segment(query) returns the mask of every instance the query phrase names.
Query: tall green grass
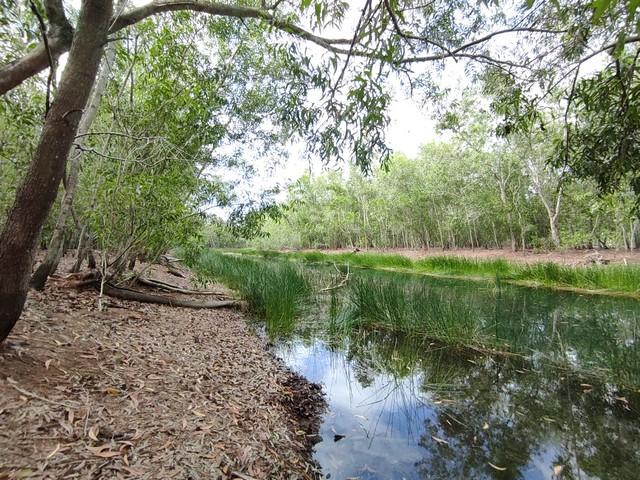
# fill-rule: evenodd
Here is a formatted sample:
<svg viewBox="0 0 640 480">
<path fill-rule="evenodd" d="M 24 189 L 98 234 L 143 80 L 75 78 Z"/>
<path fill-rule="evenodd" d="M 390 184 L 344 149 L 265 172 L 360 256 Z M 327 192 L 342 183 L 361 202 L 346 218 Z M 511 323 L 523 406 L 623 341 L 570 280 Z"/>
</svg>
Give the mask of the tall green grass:
<svg viewBox="0 0 640 480">
<path fill-rule="evenodd" d="M 198 258 L 193 266 L 200 276 L 206 279 L 214 279 L 237 291 L 243 299 L 247 301 L 252 311 L 266 320 L 268 331 L 279 333 L 288 333 L 292 331 L 295 325 L 295 319 L 302 311 L 311 290 L 310 284 L 295 266 L 285 262 L 265 262 L 236 256 L 234 257 L 214 252 L 205 252 Z"/>
<path fill-rule="evenodd" d="M 513 275 L 513 279 L 536 282 L 549 286 L 560 286 L 591 290 L 608 290 L 622 292 L 636 293 L 640 292 L 640 267 L 635 265 L 631 266 L 625 265 L 589 266 L 580 267 L 564 266 L 548 262 L 519 266 Z"/>
<path fill-rule="evenodd" d="M 472 277 L 480 277 L 540 285 L 553 288 L 571 288 L 612 293 L 630 294 L 634 296 L 640 295 L 640 265 L 565 266 L 552 263 L 518 264 L 501 259 L 472 259 L 455 256 L 433 256 L 414 261 L 402 255 L 373 253 L 326 253 L 314 251 L 285 252 L 251 249 L 240 249 L 234 251 L 246 255 L 257 255 L 266 258 L 283 258 L 315 263 L 338 264 L 348 264 L 354 266 L 367 268 L 390 269 L 419 273 L 431 273 L 449 276 Z"/>
<path fill-rule="evenodd" d="M 421 338 L 426 338 L 449 344 L 474 344 L 484 340 L 472 309 L 458 303 L 450 296 L 444 296 L 437 293 L 421 281 L 413 282 L 400 279 L 383 279 L 371 277 L 355 278 L 350 285 L 341 309 L 334 307 L 332 298 L 331 318 L 335 328 L 340 325 L 344 331 L 355 329 L 386 331 Z"/>
</svg>

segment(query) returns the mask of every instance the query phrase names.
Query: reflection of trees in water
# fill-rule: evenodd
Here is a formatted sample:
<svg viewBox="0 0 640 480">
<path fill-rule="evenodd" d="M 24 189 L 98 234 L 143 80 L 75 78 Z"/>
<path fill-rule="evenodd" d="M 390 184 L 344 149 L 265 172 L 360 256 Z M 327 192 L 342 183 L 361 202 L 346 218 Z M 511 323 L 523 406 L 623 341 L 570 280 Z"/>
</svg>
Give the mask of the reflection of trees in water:
<svg viewBox="0 0 640 480">
<path fill-rule="evenodd" d="M 472 312 L 474 327 L 489 345 L 533 356 L 540 361 L 550 362 L 575 370 L 602 371 L 615 382 L 640 386 L 640 327 L 638 301 L 611 297 L 555 292 L 545 289 L 519 288 L 507 285 L 451 280 L 438 280 L 417 276 L 365 272 L 358 274 L 370 281 L 377 279 L 386 286 L 386 297 L 393 297 L 393 302 L 404 307 L 391 309 L 398 314 L 419 318 L 426 302 L 446 305 L 447 316 L 463 321 Z M 397 293 L 391 296 L 390 289 Z"/>
<path fill-rule="evenodd" d="M 530 363 L 519 358 L 491 358 L 443 349 L 422 342 L 385 335 L 368 335 L 352 340 L 349 356 L 359 379 L 370 385 L 378 374 L 394 375 L 399 379 L 410 377 L 422 379 L 420 398 L 431 398 L 431 406 L 438 412 L 434 420 L 426 418 L 420 444 L 427 452 L 418 466 L 425 478 L 526 478 L 526 469 L 535 467 L 530 463 L 536 456 L 543 465 L 544 473 L 550 476 L 554 465 L 564 465 L 563 478 L 585 478 L 585 474 L 597 478 L 633 478 L 640 467 L 640 424 L 638 420 L 640 401 L 637 394 L 624 394 L 605 384 L 585 386 L 579 376 L 562 373 L 548 365 L 535 372 L 529 371 Z M 397 381 L 396 388 L 414 383 Z M 404 402 L 419 409 L 419 402 Z M 490 463 L 507 470 L 498 472 Z M 446 445 L 432 437 L 446 441 Z"/>
</svg>

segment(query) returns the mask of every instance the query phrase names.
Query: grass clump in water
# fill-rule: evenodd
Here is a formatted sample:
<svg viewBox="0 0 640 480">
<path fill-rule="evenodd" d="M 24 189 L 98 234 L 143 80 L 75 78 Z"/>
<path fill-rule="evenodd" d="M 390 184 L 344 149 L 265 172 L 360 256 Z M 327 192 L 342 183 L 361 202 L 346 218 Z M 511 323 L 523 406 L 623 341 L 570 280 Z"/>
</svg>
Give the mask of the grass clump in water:
<svg viewBox="0 0 640 480">
<path fill-rule="evenodd" d="M 269 332 L 290 333 L 293 329 L 296 317 L 300 314 L 306 300 L 311 291 L 311 287 L 307 281 L 294 265 L 282 262 L 267 262 L 238 257 L 233 257 L 213 252 L 206 252 L 201 255 L 194 266 L 200 275 L 206 278 L 217 280 L 238 292 L 242 298 L 248 302 L 250 308 L 258 315 L 266 319 Z"/>
<path fill-rule="evenodd" d="M 353 306 L 352 325 L 370 330 L 386 330 L 413 336 L 424 337 L 446 343 L 469 345 L 479 343 L 482 339 L 480 327 L 476 322 L 472 309 L 453 301 L 453 297 L 445 297 L 436 293 L 422 282 L 391 279 L 359 278 L 354 280 L 349 289 L 349 300 Z"/>
</svg>

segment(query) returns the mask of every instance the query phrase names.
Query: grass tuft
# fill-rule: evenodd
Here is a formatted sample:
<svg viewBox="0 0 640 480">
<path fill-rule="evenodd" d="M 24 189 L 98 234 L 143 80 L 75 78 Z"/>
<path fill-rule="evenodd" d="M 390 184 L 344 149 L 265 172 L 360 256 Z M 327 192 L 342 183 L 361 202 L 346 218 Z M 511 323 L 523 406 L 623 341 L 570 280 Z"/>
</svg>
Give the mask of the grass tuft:
<svg viewBox="0 0 640 480">
<path fill-rule="evenodd" d="M 266 319 L 268 328 L 271 333 L 291 333 L 295 325 L 295 319 L 301 312 L 307 298 L 311 291 L 311 287 L 300 271 L 290 264 L 282 262 L 266 262 L 235 256 L 230 256 L 210 251 L 204 253 L 199 257 L 194 266 L 195 270 L 202 276 L 216 280 L 239 292 L 240 296 L 248 302 L 250 308 L 258 315 Z"/>
</svg>

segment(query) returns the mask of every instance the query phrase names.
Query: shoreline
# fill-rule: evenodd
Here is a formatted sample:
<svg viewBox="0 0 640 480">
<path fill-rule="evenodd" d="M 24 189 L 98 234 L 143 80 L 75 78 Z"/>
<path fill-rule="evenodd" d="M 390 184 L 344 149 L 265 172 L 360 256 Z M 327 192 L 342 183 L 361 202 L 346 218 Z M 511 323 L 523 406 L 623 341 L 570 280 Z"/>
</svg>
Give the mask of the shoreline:
<svg viewBox="0 0 640 480">
<path fill-rule="evenodd" d="M 236 254 L 264 258 L 278 258 L 310 264 L 323 265 L 341 263 L 349 263 L 352 268 L 358 268 L 459 280 L 492 282 L 498 278 L 502 283 L 528 288 L 542 288 L 561 292 L 640 299 L 640 262 L 640 252 L 633 252 L 636 258 L 628 264 L 625 257 L 624 263 L 600 264 L 588 263 L 563 263 L 533 258 L 534 261 L 516 261 L 498 256 L 488 258 L 465 256 L 463 250 L 451 251 L 444 255 L 440 252 L 433 252 L 420 256 L 405 254 L 399 249 L 392 251 L 368 250 L 264 250 L 247 248 L 245 249 L 219 249 L 224 253 Z"/>
<path fill-rule="evenodd" d="M 317 442 L 320 417 L 326 405 L 320 386 L 312 384 L 286 367 L 271 351 L 266 342 L 249 327 L 245 313 L 226 309 L 198 310 L 107 298 L 107 310 L 98 312 L 96 291 L 62 288 L 50 281 L 44 292 L 30 292 L 24 314 L 6 343 L 0 345 L 0 449 L 4 453 L 0 465 L 0 478 L 141 478 L 255 478 L 318 479 L 319 468 L 312 459 L 312 446 Z"/>
</svg>

